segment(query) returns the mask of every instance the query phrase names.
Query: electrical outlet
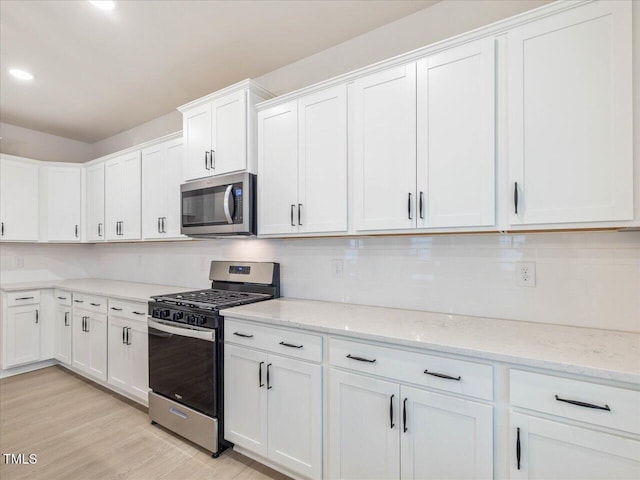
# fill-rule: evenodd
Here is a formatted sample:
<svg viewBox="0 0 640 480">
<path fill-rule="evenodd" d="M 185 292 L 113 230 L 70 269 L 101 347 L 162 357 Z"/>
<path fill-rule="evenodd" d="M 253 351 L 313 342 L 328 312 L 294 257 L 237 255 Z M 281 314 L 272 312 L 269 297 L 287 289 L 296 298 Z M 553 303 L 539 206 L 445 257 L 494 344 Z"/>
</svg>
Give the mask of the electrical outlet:
<svg viewBox="0 0 640 480">
<path fill-rule="evenodd" d="M 342 259 L 333 259 L 332 264 L 333 277 L 336 278 L 343 278 L 343 273 L 344 273 L 343 269 L 344 265 Z"/>
<path fill-rule="evenodd" d="M 535 262 L 521 262 L 516 264 L 516 285 L 520 286 L 531 287 L 535 287 L 536 283 L 536 267 Z"/>
</svg>

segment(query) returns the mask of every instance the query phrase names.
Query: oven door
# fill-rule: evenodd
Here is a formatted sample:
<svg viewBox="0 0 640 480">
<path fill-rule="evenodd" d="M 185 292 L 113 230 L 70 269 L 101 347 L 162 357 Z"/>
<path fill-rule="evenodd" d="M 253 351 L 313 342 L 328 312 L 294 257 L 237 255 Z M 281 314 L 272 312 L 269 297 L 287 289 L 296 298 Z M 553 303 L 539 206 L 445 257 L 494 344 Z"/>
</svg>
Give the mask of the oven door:
<svg viewBox="0 0 640 480">
<path fill-rule="evenodd" d="M 218 415 L 216 396 L 216 372 L 217 344 L 215 340 L 216 330 L 180 327 L 167 324 L 148 318 L 149 360 L 149 386 L 155 392 L 213 417 Z"/>
</svg>

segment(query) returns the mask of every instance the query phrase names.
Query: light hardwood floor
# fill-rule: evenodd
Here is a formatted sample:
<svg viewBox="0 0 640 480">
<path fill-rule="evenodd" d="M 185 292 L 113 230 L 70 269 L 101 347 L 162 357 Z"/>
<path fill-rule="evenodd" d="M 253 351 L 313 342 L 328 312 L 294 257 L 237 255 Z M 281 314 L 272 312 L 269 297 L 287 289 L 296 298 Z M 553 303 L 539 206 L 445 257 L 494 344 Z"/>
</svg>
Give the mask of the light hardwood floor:
<svg viewBox="0 0 640 480">
<path fill-rule="evenodd" d="M 205 451 L 176 437 L 160 427 L 151 425 L 145 409 L 60 367 L 50 367 L 45 369 L 0 380 L 0 453 L 37 454 L 37 463 L 33 465 L 14 465 L 5 463 L 4 457 L 0 455 L 0 476 L 1 480 L 28 479 L 32 480 L 145 479 L 156 479 L 285 480 L 287 477 L 228 449 L 218 459 L 214 459 Z"/>
</svg>

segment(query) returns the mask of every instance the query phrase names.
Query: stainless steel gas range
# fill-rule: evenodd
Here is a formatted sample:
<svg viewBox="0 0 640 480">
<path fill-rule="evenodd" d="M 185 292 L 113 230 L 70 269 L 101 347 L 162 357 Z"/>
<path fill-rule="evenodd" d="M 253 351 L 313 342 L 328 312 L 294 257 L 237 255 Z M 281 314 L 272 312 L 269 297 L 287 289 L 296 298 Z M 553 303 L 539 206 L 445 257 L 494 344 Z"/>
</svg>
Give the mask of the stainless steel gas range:
<svg viewBox="0 0 640 480">
<path fill-rule="evenodd" d="M 149 415 L 152 423 L 161 425 L 210 451 L 215 458 L 229 445 L 223 440 L 224 382 L 223 373 L 224 319 L 219 313 L 220 309 L 280 297 L 279 264 L 271 263 L 212 261 L 210 269 L 211 289 L 185 292 L 153 297 L 148 309 L 149 363 Z"/>
</svg>

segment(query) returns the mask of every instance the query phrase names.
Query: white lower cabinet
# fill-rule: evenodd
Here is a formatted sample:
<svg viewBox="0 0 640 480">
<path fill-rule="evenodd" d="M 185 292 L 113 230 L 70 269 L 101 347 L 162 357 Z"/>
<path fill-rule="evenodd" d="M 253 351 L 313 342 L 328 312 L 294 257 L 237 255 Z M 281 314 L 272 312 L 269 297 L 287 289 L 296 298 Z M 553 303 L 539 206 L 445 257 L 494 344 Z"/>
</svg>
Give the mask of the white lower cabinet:
<svg viewBox="0 0 640 480">
<path fill-rule="evenodd" d="M 243 448 L 308 478 L 318 479 L 322 477 L 322 369 L 320 365 L 233 345 L 225 344 L 225 438 Z"/>
<path fill-rule="evenodd" d="M 72 363 L 72 326 L 72 310 L 70 306 L 60 305 L 55 306 L 55 358 L 62 363 L 69 365 Z"/>
<path fill-rule="evenodd" d="M 81 309 L 74 309 L 72 326 L 73 332 L 72 341 L 73 345 L 72 354 L 72 366 L 89 375 L 103 381 L 107 381 L 107 318 L 105 314 L 92 312 L 92 311 Z"/>
<path fill-rule="evenodd" d="M 33 362 L 40 360 L 40 304 L 32 304 L 30 305 L 22 305 L 7 308 L 5 321 L 4 332 L 5 337 L 4 344 L 5 349 L 3 357 L 3 368 L 7 368 Z"/>
<path fill-rule="evenodd" d="M 491 478 L 493 474 L 493 414 L 491 406 L 352 373 L 330 369 L 330 478 L 407 479 Z"/>
<path fill-rule="evenodd" d="M 511 424 L 511 446 L 510 475 L 513 479 L 640 479 L 640 441 L 563 423 L 512 412 L 510 416 Z"/>
<path fill-rule="evenodd" d="M 110 314 L 108 321 L 108 383 L 117 387 L 147 402 L 148 398 L 148 343 L 146 323 L 139 320 L 132 320 Z"/>
</svg>

